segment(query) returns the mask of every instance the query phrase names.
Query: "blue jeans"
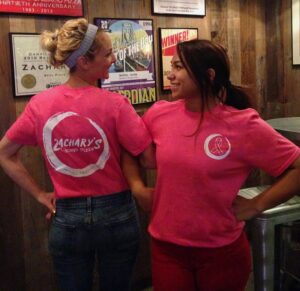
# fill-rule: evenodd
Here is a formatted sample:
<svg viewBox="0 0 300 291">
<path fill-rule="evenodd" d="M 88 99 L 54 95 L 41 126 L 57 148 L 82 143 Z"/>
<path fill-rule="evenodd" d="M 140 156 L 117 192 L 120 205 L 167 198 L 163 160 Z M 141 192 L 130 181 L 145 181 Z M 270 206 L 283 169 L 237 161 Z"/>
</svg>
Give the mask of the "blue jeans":
<svg viewBox="0 0 300 291">
<path fill-rule="evenodd" d="M 136 207 L 130 191 L 125 191 L 119 193 L 103 196 L 80 198 L 57 199 L 56 204 L 56 214 L 52 222 L 49 235 L 49 250 L 53 258 L 54 266 L 58 279 L 58 283 L 62 291 L 85 291 L 92 290 L 93 274 L 96 256 L 97 257 L 99 269 L 99 285 L 101 291 L 129 291 L 132 272 L 137 255 L 140 236 L 139 226 Z"/>
</svg>

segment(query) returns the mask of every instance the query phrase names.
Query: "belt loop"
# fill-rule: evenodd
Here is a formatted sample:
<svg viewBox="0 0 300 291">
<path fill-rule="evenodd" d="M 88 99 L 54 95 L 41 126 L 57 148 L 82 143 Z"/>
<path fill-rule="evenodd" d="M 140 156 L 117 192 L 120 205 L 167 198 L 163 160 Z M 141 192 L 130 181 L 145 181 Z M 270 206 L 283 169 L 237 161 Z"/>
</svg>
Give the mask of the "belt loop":
<svg viewBox="0 0 300 291">
<path fill-rule="evenodd" d="M 92 197 L 87 197 L 87 212 L 90 213 L 92 212 Z"/>
<path fill-rule="evenodd" d="M 86 198 L 87 204 L 87 215 L 85 219 L 85 222 L 89 224 L 93 223 L 92 222 L 92 197 L 88 197 Z"/>
</svg>

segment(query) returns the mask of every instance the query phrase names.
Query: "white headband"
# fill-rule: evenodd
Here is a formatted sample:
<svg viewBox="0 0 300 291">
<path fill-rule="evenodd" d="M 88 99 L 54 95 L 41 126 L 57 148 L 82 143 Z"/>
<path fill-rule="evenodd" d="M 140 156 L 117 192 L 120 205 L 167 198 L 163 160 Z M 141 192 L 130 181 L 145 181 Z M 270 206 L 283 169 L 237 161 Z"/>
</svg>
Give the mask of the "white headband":
<svg viewBox="0 0 300 291">
<path fill-rule="evenodd" d="M 73 51 L 71 55 L 70 55 L 64 63 L 65 63 L 70 69 L 76 65 L 76 62 L 78 58 L 79 57 L 86 54 L 86 53 L 90 48 L 95 38 L 96 34 L 98 30 L 98 26 L 92 24 L 88 24 L 88 27 L 83 40 L 82 41 L 79 48 L 77 50 Z"/>
</svg>

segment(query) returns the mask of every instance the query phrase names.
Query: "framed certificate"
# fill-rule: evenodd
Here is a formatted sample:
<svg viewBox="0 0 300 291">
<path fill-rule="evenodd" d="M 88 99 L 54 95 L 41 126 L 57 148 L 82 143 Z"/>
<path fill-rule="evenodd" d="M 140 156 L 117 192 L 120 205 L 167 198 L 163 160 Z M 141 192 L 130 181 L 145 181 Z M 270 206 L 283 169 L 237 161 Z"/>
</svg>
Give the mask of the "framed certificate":
<svg viewBox="0 0 300 291">
<path fill-rule="evenodd" d="M 83 11 L 82 0 L 45 0 L 41 1 L 33 0 L 4 0 L 0 2 L 0 12 L 7 13 L 27 14 L 48 15 L 73 16 L 76 17 L 83 16 Z"/>
<path fill-rule="evenodd" d="M 162 86 L 162 90 L 170 90 L 170 82 L 167 77 L 170 72 L 171 68 L 171 61 L 173 56 L 176 52 L 176 46 L 178 42 L 186 41 L 198 38 L 198 28 L 159 28 L 160 55 L 161 57 L 160 61 L 161 67 L 161 76 L 162 80 L 161 82 Z"/>
<path fill-rule="evenodd" d="M 105 18 L 95 18 L 94 23 L 108 32 L 111 38 L 113 47 L 116 57 L 116 61 L 111 67 L 109 73 L 109 78 L 100 82 L 100 86 L 109 90 L 117 92 L 128 97 L 132 105 L 152 102 L 156 101 L 156 92 L 155 69 L 154 55 L 153 38 L 153 24 L 151 19 L 127 19 Z"/>
<path fill-rule="evenodd" d="M 292 51 L 293 51 L 292 55 L 293 65 L 299 65 L 300 63 L 300 0 L 293 0 L 292 3 Z"/>
<path fill-rule="evenodd" d="M 54 67 L 48 63 L 48 53 L 40 48 L 39 38 L 39 34 L 33 33 L 10 33 L 11 54 L 13 73 L 13 92 L 15 97 L 24 96 L 32 96 L 43 90 L 65 83 L 69 75 L 69 69 L 64 65 L 58 68 Z"/>
<path fill-rule="evenodd" d="M 152 0 L 152 10 L 153 14 L 175 15 L 196 16 L 205 16 L 205 0 L 189 0 L 185 1 L 179 0 Z"/>
</svg>

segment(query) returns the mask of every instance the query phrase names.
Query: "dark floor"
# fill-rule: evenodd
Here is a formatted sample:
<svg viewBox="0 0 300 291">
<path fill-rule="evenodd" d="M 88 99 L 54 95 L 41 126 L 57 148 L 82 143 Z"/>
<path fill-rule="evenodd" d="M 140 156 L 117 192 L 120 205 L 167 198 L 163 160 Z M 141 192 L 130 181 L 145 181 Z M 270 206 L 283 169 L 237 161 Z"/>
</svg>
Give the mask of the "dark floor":
<svg viewBox="0 0 300 291">
<path fill-rule="evenodd" d="M 253 280 L 253 278 L 252 273 L 250 277 L 246 288 L 245 291 L 254 291 Z M 149 288 L 141 290 L 142 291 L 152 291 L 152 288 Z"/>
</svg>

